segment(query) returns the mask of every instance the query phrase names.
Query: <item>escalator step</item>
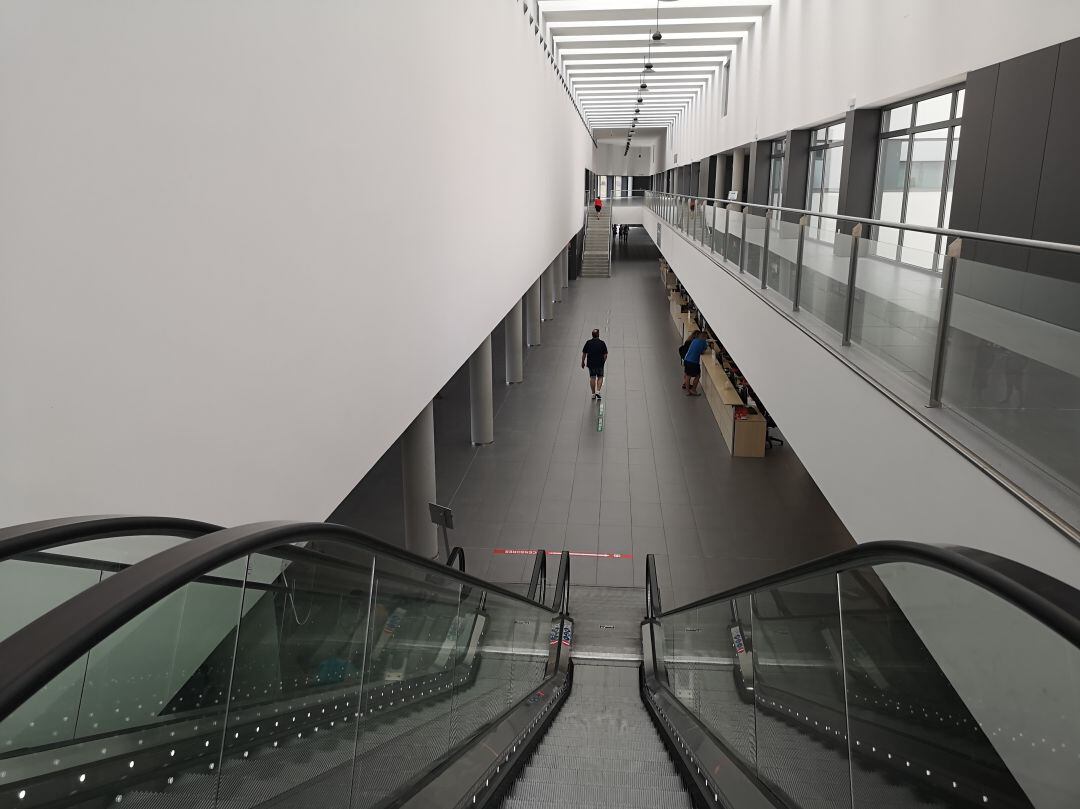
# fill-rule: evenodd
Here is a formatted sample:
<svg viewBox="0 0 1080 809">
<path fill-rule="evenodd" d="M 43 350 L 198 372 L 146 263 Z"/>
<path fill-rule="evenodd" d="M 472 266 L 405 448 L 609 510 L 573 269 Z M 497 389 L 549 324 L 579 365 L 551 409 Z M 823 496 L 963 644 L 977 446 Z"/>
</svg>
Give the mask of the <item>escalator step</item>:
<svg viewBox="0 0 1080 809">
<path fill-rule="evenodd" d="M 645 773 L 661 775 L 671 775 L 674 771 L 670 761 L 644 761 L 628 757 L 602 757 L 594 755 L 587 758 L 553 754 L 535 753 L 530 761 L 528 766 L 555 770 L 563 769 L 611 771 L 630 773 Z"/>
<path fill-rule="evenodd" d="M 653 809 L 658 806 L 668 807 L 672 809 L 692 809 L 689 798 L 684 791 L 670 791 L 653 788 L 639 789 L 621 786 L 552 783 L 520 782 L 515 785 L 510 797 L 512 802 L 540 803 L 556 803 L 563 806 L 576 805 L 599 807 L 633 807 L 637 809 Z"/>
<path fill-rule="evenodd" d="M 640 789 L 655 788 L 663 790 L 679 791 L 683 789 L 681 778 L 677 775 L 664 775 L 644 773 L 634 773 L 562 768 L 557 775 L 559 782 L 570 784 L 590 784 L 614 786 L 618 785 Z M 553 777 L 551 769 L 529 766 L 524 768 L 519 778 L 520 783 L 531 781 L 549 783 Z"/>
</svg>

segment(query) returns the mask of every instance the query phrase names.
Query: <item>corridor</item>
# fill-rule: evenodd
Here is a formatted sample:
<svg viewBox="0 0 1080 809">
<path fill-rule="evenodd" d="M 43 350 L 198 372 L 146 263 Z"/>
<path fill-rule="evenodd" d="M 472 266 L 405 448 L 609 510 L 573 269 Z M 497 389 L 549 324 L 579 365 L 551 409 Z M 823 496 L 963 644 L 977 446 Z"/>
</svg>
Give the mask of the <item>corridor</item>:
<svg viewBox="0 0 1080 809">
<path fill-rule="evenodd" d="M 615 247 L 611 278 L 575 279 L 556 306 L 556 319 L 543 324 L 543 345 L 527 349 L 524 383 L 506 389 L 496 372 L 497 407 L 494 444 L 473 450 L 460 485 L 448 492 L 445 454 L 440 456 L 440 499 L 453 507 L 456 524 L 450 543 L 465 546 L 469 573 L 497 582 L 526 581 L 533 558 L 503 552 L 539 548 L 601 554 L 572 558 L 572 580 L 576 585 L 642 586 L 646 553 L 656 554 L 666 607 L 683 603 L 823 554 L 853 545 L 853 541 L 789 446 L 771 449 L 765 459 L 732 459 L 704 397 L 688 399 L 681 390 L 678 342 L 657 268 L 658 253 L 642 229 L 632 228 L 629 243 Z M 602 431 L 598 429 L 599 405 L 590 399 L 587 374 L 580 367 L 580 351 L 592 328 L 599 328 L 609 348 Z M 613 558 L 602 554 L 630 554 L 632 558 Z"/>
</svg>

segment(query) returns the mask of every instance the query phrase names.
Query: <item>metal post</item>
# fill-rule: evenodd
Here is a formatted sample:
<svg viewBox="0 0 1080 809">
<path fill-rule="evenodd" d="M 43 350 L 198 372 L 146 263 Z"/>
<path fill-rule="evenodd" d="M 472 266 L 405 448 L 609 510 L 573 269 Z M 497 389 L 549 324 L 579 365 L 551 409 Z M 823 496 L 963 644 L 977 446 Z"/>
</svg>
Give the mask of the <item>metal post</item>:
<svg viewBox="0 0 1080 809">
<path fill-rule="evenodd" d="M 801 294 L 801 287 L 803 264 L 803 257 L 806 229 L 809 217 L 804 215 L 799 219 L 799 227 L 793 297 L 793 312 L 799 311 Z"/>
<path fill-rule="evenodd" d="M 863 226 L 859 223 L 852 228 L 851 253 L 849 260 L 848 287 L 847 292 L 845 318 L 843 326 L 842 341 L 843 346 L 850 346 L 853 321 L 859 244 Z"/>
<path fill-rule="evenodd" d="M 956 274 L 957 265 L 962 243 L 962 239 L 955 239 L 948 247 L 946 253 L 947 258 L 943 270 L 942 288 L 939 313 L 939 320 L 930 385 L 929 407 L 940 407 L 944 378 L 944 367 Z"/>
<path fill-rule="evenodd" d="M 714 201 L 712 208 L 712 221 L 710 239 L 710 248 L 711 252 L 715 253 L 716 249 L 715 231 L 716 227 L 716 205 Z"/>
<path fill-rule="evenodd" d="M 768 254 L 770 238 L 770 220 L 772 211 L 767 209 L 764 216 L 765 229 L 763 239 L 763 245 L 762 258 L 760 268 L 760 272 L 761 290 L 767 289 Z"/>
<path fill-rule="evenodd" d="M 742 220 L 741 231 L 741 241 L 739 249 L 739 256 L 738 265 L 740 273 L 745 273 L 745 258 L 748 254 L 746 247 L 747 214 L 746 207 L 743 207 L 741 211 Z"/>
</svg>

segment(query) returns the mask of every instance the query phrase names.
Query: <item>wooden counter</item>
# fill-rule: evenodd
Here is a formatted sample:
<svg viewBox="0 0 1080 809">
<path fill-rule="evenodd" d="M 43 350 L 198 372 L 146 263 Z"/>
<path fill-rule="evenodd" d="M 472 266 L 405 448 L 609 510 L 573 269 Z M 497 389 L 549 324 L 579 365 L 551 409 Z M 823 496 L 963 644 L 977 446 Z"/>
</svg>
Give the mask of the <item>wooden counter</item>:
<svg viewBox="0 0 1080 809">
<path fill-rule="evenodd" d="M 737 457 L 764 457 L 765 453 L 767 422 L 753 407 L 748 409 L 723 370 L 718 357 L 711 350 L 701 357 L 702 374 L 700 386 L 714 414 L 731 454 Z M 737 418 L 737 414 L 745 414 L 744 418 Z"/>
</svg>

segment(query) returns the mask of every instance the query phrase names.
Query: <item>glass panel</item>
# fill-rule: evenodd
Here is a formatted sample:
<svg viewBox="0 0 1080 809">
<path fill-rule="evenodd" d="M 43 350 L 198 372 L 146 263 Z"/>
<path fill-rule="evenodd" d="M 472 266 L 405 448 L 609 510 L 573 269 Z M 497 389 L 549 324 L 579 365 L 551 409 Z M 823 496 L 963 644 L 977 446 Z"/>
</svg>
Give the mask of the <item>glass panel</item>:
<svg viewBox="0 0 1080 809">
<path fill-rule="evenodd" d="M 915 126 L 920 126 L 950 119 L 951 115 L 953 93 L 949 93 L 936 97 L 919 101 L 916 106 Z"/>
<path fill-rule="evenodd" d="M 938 277 L 911 269 L 886 256 L 890 246 L 867 240 L 865 254 L 861 257 L 856 277 L 857 294 L 852 319 L 852 341 L 885 361 L 918 385 L 928 390 L 932 368 L 940 306 L 941 283 Z M 934 258 L 932 253 L 917 256 L 921 265 L 932 266 Z M 905 256 L 910 257 L 917 251 L 904 245 Z"/>
<path fill-rule="evenodd" d="M 961 118 L 963 114 L 964 103 L 965 99 L 965 89 L 958 90 L 957 99 L 957 104 L 955 116 L 957 118 Z"/>
<path fill-rule="evenodd" d="M 457 660 L 454 655 L 459 615 L 461 589 L 455 580 L 396 559 L 379 559 L 376 566 L 375 592 L 371 613 L 371 644 L 368 652 L 353 794 L 353 807 L 371 807 L 429 769 L 432 763 L 450 749 L 452 699 L 426 699 L 417 710 L 408 709 L 405 695 L 416 690 L 454 695 Z"/>
<path fill-rule="evenodd" d="M 767 285 L 789 300 L 793 299 L 798 242 L 799 226 L 797 222 L 784 221 L 777 218 L 770 221 L 770 233 L 769 254 L 767 264 Z"/>
<path fill-rule="evenodd" d="M 943 189 L 946 151 L 948 144 L 948 129 L 916 133 L 913 138 L 906 203 L 903 222 L 938 227 Z M 900 259 L 906 263 L 929 268 L 934 266 L 933 261 L 926 258 L 936 249 L 937 235 L 911 231 L 905 231 Z"/>
<path fill-rule="evenodd" d="M 852 240 L 850 236 L 842 233 L 829 233 L 827 238 L 835 240 L 833 244 L 823 237 L 820 231 L 808 229 L 805 245 L 799 308 L 808 312 L 838 332 L 842 332 L 846 310 L 846 294 L 849 262 Z"/>
<path fill-rule="evenodd" d="M 912 105 L 908 104 L 903 106 L 887 110 L 883 116 L 883 132 L 889 132 L 908 128 L 911 124 L 912 114 Z"/>
<path fill-rule="evenodd" d="M 296 806 L 319 799 L 336 806 L 348 804 L 350 781 L 333 773 L 350 772 L 355 751 L 359 709 L 369 627 L 372 566 L 371 554 L 324 541 L 317 550 L 289 545 L 251 556 L 239 634 L 227 637 L 214 654 L 235 650 L 236 665 L 232 674 L 224 754 L 218 797 L 221 805 L 240 808 L 254 806 L 289 793 Z M 210 671 L 196 675 L 202 687 L 227 688 L 230 681 L 215 682 L 214 655 L 207 660 Z"/>
<path fill-rule="evenodd" d="M 950 152 L 949 171 L 946 180 L 946 192 L 945 203 L 941 227 L 949 227 L 950 219 L 958 151 L 961 128 L 958 126 L 953 128 L 953 138 Z"/>
<path fill-rule="evenodd" d="M 908 166 L 909 137 L 905 135 L 882 140 L 880 147 L 878 171 L 876 187 L 876 218 L 893 222 L 900 222 L 902 217 L 904 191 Z M 888 241 L 879 232 L 876 237 L 880 241 Z"/>
<path fill-rule="evenodd" d="M 826 575 L 788 584 L 755 594 L 753 601 L 753 624 L 758 771 L 759 776 L 799 809 L 830 809 L 851 804 L 840 615 L 836 575 Z"/>
<path fill-rule="evenodd" d="M 1080 803 L 1080 781 L 1075 776 L 1075 751 L 1080 748 L 1080 651 L 1019 610 L 981 588 L 948 573 L 918 565 L 895 563 L 841 574 L 845 655 L 847 664 L 852 748 L 858 766 L 851 768 L 855 806 L 921 807 L 928 805 L 1030 807 L 1063 809 Z M 1002 654 L 1002 638 L 1016 643 L 1017 654 Z"/>
<path fill-rule="evenodd" d="M 1033 272 L 1021 272 L 984 261 L 964 258 L 958 260 L 956 286 L 945 364 L 943 402 L 1076 491 L 1080 491 L 1080 454 L 1075 452 L 1080 434 L 1080 283 Z M 1009 256 L 991 251 L 985 244 L 975 249 L 1004 260 Z M 1032 261 L 1050 258 L 1033 254 Z"/>
<path fill-rule="evenodd" d="M 743 254 L 744 270 L 755 277 L 760 277 L 762 254 L 762 248 L 765 230 L 765 216 L 752 213 L 744 214 L 746 222 L 746 248 Z"/>
<path fill-rule="evenodd" d="M 812 131 L 812 144 L 822 144 L 826 142 L 828 129 L 823 127 Z"/>
<path fill-rule="evenodd" d="M 754 692 L 750 597 L 745 595 L 734 601 L 721 601 L 664 618 L 665 641 L 670 638 L 670 652 L 665 661 L 669 683 L 676 697 L 682 702 L 745 762 L 751 766 L 755 764 Z"/>
<path fill-rule="evenodd" d="M 162 599 L 102 641 L 0 724 L 0 805 L 25 807 L 93 799 L 120 800 L 129 792 L 167 791 L 175 781 L 182 781 L 189 801 L 206 805 L 213 802 L 221 758 L 227 690 L 219 684 L 227 683 L 233 660 L 231 642 L 241 611 L 246 559 L 228 565 Z M 36 747 L 48 736 L 50 747 Z"/>
<path fill-rule="evenodd" d="M 828 128 L 828 140 L 831 142 L 842 142 L 844 138 L 846 125 L 843 121 L 837 124 L 833 125 Z"/>
</svg>

